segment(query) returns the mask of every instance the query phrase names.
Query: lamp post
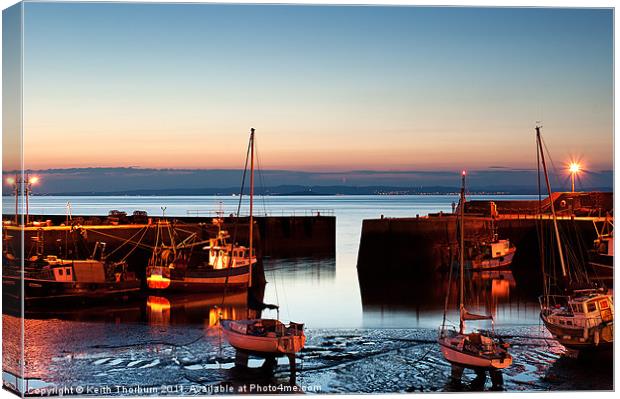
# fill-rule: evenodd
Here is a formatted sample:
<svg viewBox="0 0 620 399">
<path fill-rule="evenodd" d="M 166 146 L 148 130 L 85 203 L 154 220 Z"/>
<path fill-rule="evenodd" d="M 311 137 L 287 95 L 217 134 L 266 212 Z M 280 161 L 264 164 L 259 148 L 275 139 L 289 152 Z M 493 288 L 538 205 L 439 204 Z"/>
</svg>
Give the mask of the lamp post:
<svg viewBox="0 0 620 399">
<path fill-rule="evenodd" d="M 575 162 L 571 162 L 569 166 L 569 170 L 571 177 L 571 190 L 574 194 L 575 190 L 575 179 L 576 175 L 580 172 L 581 168 L 579 164 Z"/>
<path fill-rule="evenodd" d="M 26 216 L 25 225 L 27 226 L 29 222 L 29 197 L 32 192 L 32 185 L 36 185 L 39 180 L 39 178 L 35 176 L 30 177 L 28 174 L 25 178 L 21 178 L 18 174 L 14 177 L 16 178 L 10 177 L 6 179 L 7 184 L 12 186 L 15 197 L 15 224 L 19 226 L 19 200 L 20 186 L 23 186 L 22 190 L 23 190 L 25 196 L 26 208 Z"/>
<path fill-rule="evenodd" d="M 14 197 L 15 195 L 15 216 L 14 220 L 16 226 L 19 224 L 18 216 L 19 216 L 18 208 L 19 192 L 19 180 L 17 174 L 14 179 L 13 177 L 7 177 L 6 181 L 8 185 L 12 186 Z"/>
</svg>

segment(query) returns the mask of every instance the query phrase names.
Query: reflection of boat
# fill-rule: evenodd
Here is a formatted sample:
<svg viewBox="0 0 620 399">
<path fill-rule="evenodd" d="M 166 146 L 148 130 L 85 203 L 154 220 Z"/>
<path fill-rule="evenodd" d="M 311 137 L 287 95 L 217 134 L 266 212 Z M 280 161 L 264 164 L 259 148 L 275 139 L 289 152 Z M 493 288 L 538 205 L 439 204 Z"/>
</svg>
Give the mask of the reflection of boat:
<svg viewBox="0 0 620 399">
<path fill-rule="evenodd" d="M 158 296 L 149 295 L 146 302 L 147 320 L 149 324 L 162 326 L 173 325 L 201 324 L 209 328 L 214 328 L 218 326 L 220 317 L 236 320 L 246 316 L 249 311 L 246 292 L 227 294 L 223 301 L 221 295 L 190 294 Z"/>
<path fill-rule="evenodd" d="M 565 256 L 565 251 L 570 255 L 571 248 L 562 243 L 554 205 L 551 201 L 554 236 L 561 268 L 561 281 L 552 280 L 553 273 L 545 269 L 543 256 L 544 284 L 544 293 L 540 298 L 540 316 L 549 332 L 565 347 L 576 350 L 591 350 L 613 347 L 613 328 L 614 312 L 613 297 L 604 289 L 599 288 L 590 282 L 584 265 L 579 262 L 575 256 Z M 549 197 L 553 197 L 548 177 L 539 126 L 536 126 L 537 149 L 542 165 Z"/>
<path fill-rule="evenodd" d="M 459 224 L 459 291 L 460 295 L 459 304 L 459 314 L 460 322 L 458 331 L 446 327 L 446 317 L 449 301 L 449 291 L 446 296 L 443 321 L 440 330 L 438 340 L 442 353 L 447 361 L 451 363 L 453 377 L 460 380 L 464 368 L 474 369 L 479 372 L 490 371 L 494 385 L 501 385 L 501 373 L 498 371 L 512 365 L 512 358 L 507 350 L 507 346 L 497 340 L 492 331 L 477 331 L 465 333 L 465 321 L 488 320 L 493 320 L 492 315 L 481 315 L 472 313 L 465 308 L 464 279 L 465 248 L 464 241 L 464 217 L 465 189 L 465 171 L 463 171 L 462 178 L 460 216 L 458 220 Z M 452 272 L 448 280 L 451 280 Z"/>
<path fill-rule="evenodd" d="M 208 241 L 209 259 L 207 263 L 188 267 L 189 259 L 188 249 L 204 243 L 180 244 L 176 245 L 174 232 L 169 223 L 165 221 L 158 224 L 158 239 L 147 268 L 147 284 L 150 289 L 170 291 L 192 291 L 197 292 L 218 291 L 238 289 L 245 289 L 250 285 L 252 265 L 256 264 L 256 256 L 250 256 L 250 250 L 246 247 L 229 244 L 226 240 L 230 237 L 227 232 L 221 229 L 222 219 L 218 218 L 213 221 L 218 227 L 218 232 L 216 237 Z M 252 226 L 250 226 L 250 234 L 252 234 Z M 168 235 L 168 243 L 164 237 Z"/>
<path fill-rule="evenodd" d="M 236 349 L 238 365 L 247 364 L 248 353 L 265 357 L 272 365 L 274 357 L 287 355 L 293 376 L 295 372 L 295 354 L 304 347 L 306 339 L 303 329 L 303 324 L 293 323 L 286 325 L 278 320 L 270 319 L 250 319 L 236 321 L 228 319 L 221 319 L 221 325 L 224 338 Z M 254 172 L 254 161 L 255 131 L 252 127 L 250 134 L 249 142 L 250 172 L 250 226 L 252 226 L 253 216 Z M 250 234 L 250 251 L 252 247 L 252 234 Z M 240 195 L 244 195 L 242 189 Z"/>
<path fill-rule="evenodd" d="M 63 300 L 73 303 L 89 300 L 100 300 L 115 297 L 122 297 L 140 291 L 140 281 L 136 277 L 134 273 L 127 270 L 127 263 L 123 261 L 113 262 L 106 260 L 104 253 L 105 246 L 102 242 L 97 244 L 94 253 L 101 249 L 99 259 L 61 259 L 55 256 L 38 254 L 26 260 L 22 266 L 19 260 L 6 255 L 3 257 L 6 262 L 3 266 L 3 287 L 5 298 L 19 302 L 22 298 L 27 303 L 33 305 L 44 305 Z M 22 281 L 23 283 L 23 297 L 22 294 Z"/>
</svg>

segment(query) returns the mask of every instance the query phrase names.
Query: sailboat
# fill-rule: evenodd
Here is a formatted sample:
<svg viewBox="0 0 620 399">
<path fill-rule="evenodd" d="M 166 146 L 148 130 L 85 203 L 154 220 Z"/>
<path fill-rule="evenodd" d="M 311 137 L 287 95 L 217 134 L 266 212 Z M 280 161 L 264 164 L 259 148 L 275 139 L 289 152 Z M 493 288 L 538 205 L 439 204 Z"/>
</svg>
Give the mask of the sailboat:
<svg viewBox="0 0 620 399">
<path fill-rule="evenodd" d="M 438 340 L 442 353 L 447 361 L 452 364 L 452 376 L 459 380 L 465 367 L 480 372 L 490 372 L 494 385 L 501 385 L 501 374 L 499 370 L 509 367 L 512 363 L 512 358 L 507 350 L 508 346 L 495 338 L 493 332 L 483 330 L 465 333 L 465 321 L 489 320 L 493 321 L 493 317 L 489 315 L 481 315 L 470 312 L 465 308 L 464 287 L 464 247 L 464 215 L 465 193 L 465 182 L 466 172 L 463 170 L 460 200 L 459 237 L 459 289 L 460 293 L 459 306 L 459 314 L 460 322 L 458 331 L 446 326 L 446 317 L 449 301 L 449 289 L 446 296 L 443 320 L 440 330 Z M 450 273 L 450 280 L 452 276 L 452 267 Z"/>
<path fill-rule="evenodd" d="M 267 359 L 271 364 L 275 357 L 288 356 L 293 374 L 295 370 L 295 354 L 304 348 L 306 340 L 303 324 L 293 322 L 285 324 L 277 319 L 259 318 L 238 320 L 224 319 L 220 321 L 224 338 L 237 352 L 237 359 L 247 362 L 248 355 L 256 355 Z M 252 225 L 253 219 L 254 173 L 254 156 L 255 130 L 253 127 L 250 132 L 250 218 L 250 226 Z M 250 234 L 250 252 L 252 249 L 252 239 Z"/>
<path fill-rule="evenodd" d="M 543 262 L 544 288 L 544 293 L 539 299 L 541 312 L 540 316 L 547 329 L 557 341 L 568 349 L 579 351 L 588 351 L 600 349 L 611 349 L 613 345 L 613 333 L 614 311 L 613 296 L 604 288 L 595 286 L 589 279 L 585 267 L 577 262 L 570 265 L 564 251 L 564 247 L 560 233 L 554 203 L 550 200 L 555 240 L 562 274 L 560 281 L 552 281 L 549 274 L 544 269 L 544 259 L 541 252 L 541 262 Z M 537 151 L 543 168 L 549 198 L 553 198 L 546 166 L 540 130 L 540 126 L 536 126 Z"/>
</svg>

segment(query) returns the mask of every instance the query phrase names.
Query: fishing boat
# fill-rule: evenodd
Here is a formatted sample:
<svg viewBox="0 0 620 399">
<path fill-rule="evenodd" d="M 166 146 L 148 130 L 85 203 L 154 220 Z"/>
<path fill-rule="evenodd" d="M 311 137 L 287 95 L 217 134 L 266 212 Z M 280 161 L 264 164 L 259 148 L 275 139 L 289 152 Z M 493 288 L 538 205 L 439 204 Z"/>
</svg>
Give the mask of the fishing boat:
<svg viewBox="0 0 620 399">
<path fill-rule="evenodd" d="M 240 320 L 222 319 L 220 322 L 224 338 L 236 351 L 237 358 L 236 362 L 237 366 L 247 365 L 248 354 L 265 358 L 268 365 L 275 365 L 274 358 L 288 356 L 292 377 L 296 371 L 295 356 L 304 346 L 306 341 L 303 324 L 292 322 L 286 325 L 279 320 L 279 316 L 275 319 L 263 318 L 252 318 Z M 255 128 L 250 131 L 249 147 L 250 167 L 250 224 L 252 224 L 253 216 L 254 172 L 254 162 Z M 253 244 L 250 238 L 250 249 Z M 244 195 L 242 188 L 240 196 Z"/>
<path fill-rule="evenodd" d="M 460 381 L 464 368 L 472 369 L 483 374 L 489 371 L 494 385 L 502 385 L 502 378 L 500 370 L 507 368 L 512 364 L 512 357 L 507 351 L 508 346 L 496 338 L 493 330 L 482 330 L 466 332 L 465 321 L 473 321 L 490 320 L 493 326 L 493 316 L 476 314 L 467 310 L 465 306 L 464 279 L 465 250 L 464 207 L 460 205 L 459 230 L 459 317 L 460 321 L 458 330 L 446 326 L 446 320 L 449 302 L 450 289 L 446 295 L 443 320 L 439 333 L 438 342 L 442 353 L 445 358 L 452 366 L 452 377 Z M 462 183 L 460 199 L 461 205 L 465 204 L 465 180 L 466 172 L 462 171 Z M 449 280 L 453 279 L 451 267 Z"/>
<path fill-rule="evenodd" d="M 99 300 L 127 296 L 140 291 L 140 281 L 133 272 L 129 272 L 126 261 L 113 262 L 106 260 L 102 251 L 102 256 L 98 259 L 62 259 L 53 255 L 31 257 L 21 265 L 19 261 L 11 262 L 3 265 L 3 289 L 5 298 L 15 301 L 23 301 L 28 305 L 50 305 L 62 300 L 77 303 L 88 300 Z"/>
<path fill-rule="evenodd" d="M 569 256 L 570 248 L 565 246 L 561 236 L 554 204 L 551 201 L 551 208 L 553 224 L 553 235 L 561 268 L 561 276 L 560 280 L 553 280 L 551 271 L 545 269 L 545 259 L 542 255 L 545 251 L 541 251 L 541 258 L 544 280 L 544 293 L 539 299 L 541 312 L 540 316 L 546 328 L 558 342 L 568 349 L 577 351 L 577 356 L 581 352 L 604 350 L 613 348 L 613 336 L 614 312 L 613 295 L 605 288 L 597 285 L 590 281 L 586 268 L 575 256 Z M 540 126 L 536 126 L 536 133 L 538 157 L 542 166 L 548 193 L 551 199 L 552 193 L 547 171 L 540 130 Z"/>
<path fill-rule="evenodd" d="M 472 269 L 483 270 L 509 268 L 512 262 L 517 248 L 507 239 L 499 239 L 498 234 L 494 233 L 491 241 L 487 242 L 482 242 L 478 247 L 476 252 L 471 261 Z"/>
<path fill-rule="evenodd" d="M 258 262 L 254 251 L 243 246 L 235 245 L 227 241 L 230 237 L 227 231 L 222 229 L 223 219 L 219 217 L 212 221 L 219 228 L 216 237 L 204 242 L 188 242 L 189 237 L 182 243 L 176 244 L 174 230 L 169 221 L 161 221 L 158 225 L 158 241 L 152 253 L 147 269 L 147 285 L 149 289 L 161 291 L 210 292 L 226 290 L 230 291 L 247 289 L 251 284 L 252 266 Z M 189 266 L 189 258 L 191 254 L 191 248 L 204 245 L 203 250 L 208 251 L 208 261 L 194 266 Z M 253 233 L 252 220 L 250 226 L 250 237 Z"/>
</svg>

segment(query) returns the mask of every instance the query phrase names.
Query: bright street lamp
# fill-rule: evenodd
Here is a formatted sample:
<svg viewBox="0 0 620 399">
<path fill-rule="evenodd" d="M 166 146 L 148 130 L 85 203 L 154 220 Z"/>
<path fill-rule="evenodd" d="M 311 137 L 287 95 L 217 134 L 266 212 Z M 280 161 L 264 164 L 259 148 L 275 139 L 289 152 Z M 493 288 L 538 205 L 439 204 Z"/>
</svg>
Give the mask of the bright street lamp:
<svg viewBox="0 0 620 399">
<path fill-rule="evenodd" d="M 569 165 L 569 171 L 571 175 L 571 187 L 573 194 L 575 191 L 575 176 L 581 171 L 581 167 L 579 163 L 575 162 L 571 162 Z"/>
</svg>

